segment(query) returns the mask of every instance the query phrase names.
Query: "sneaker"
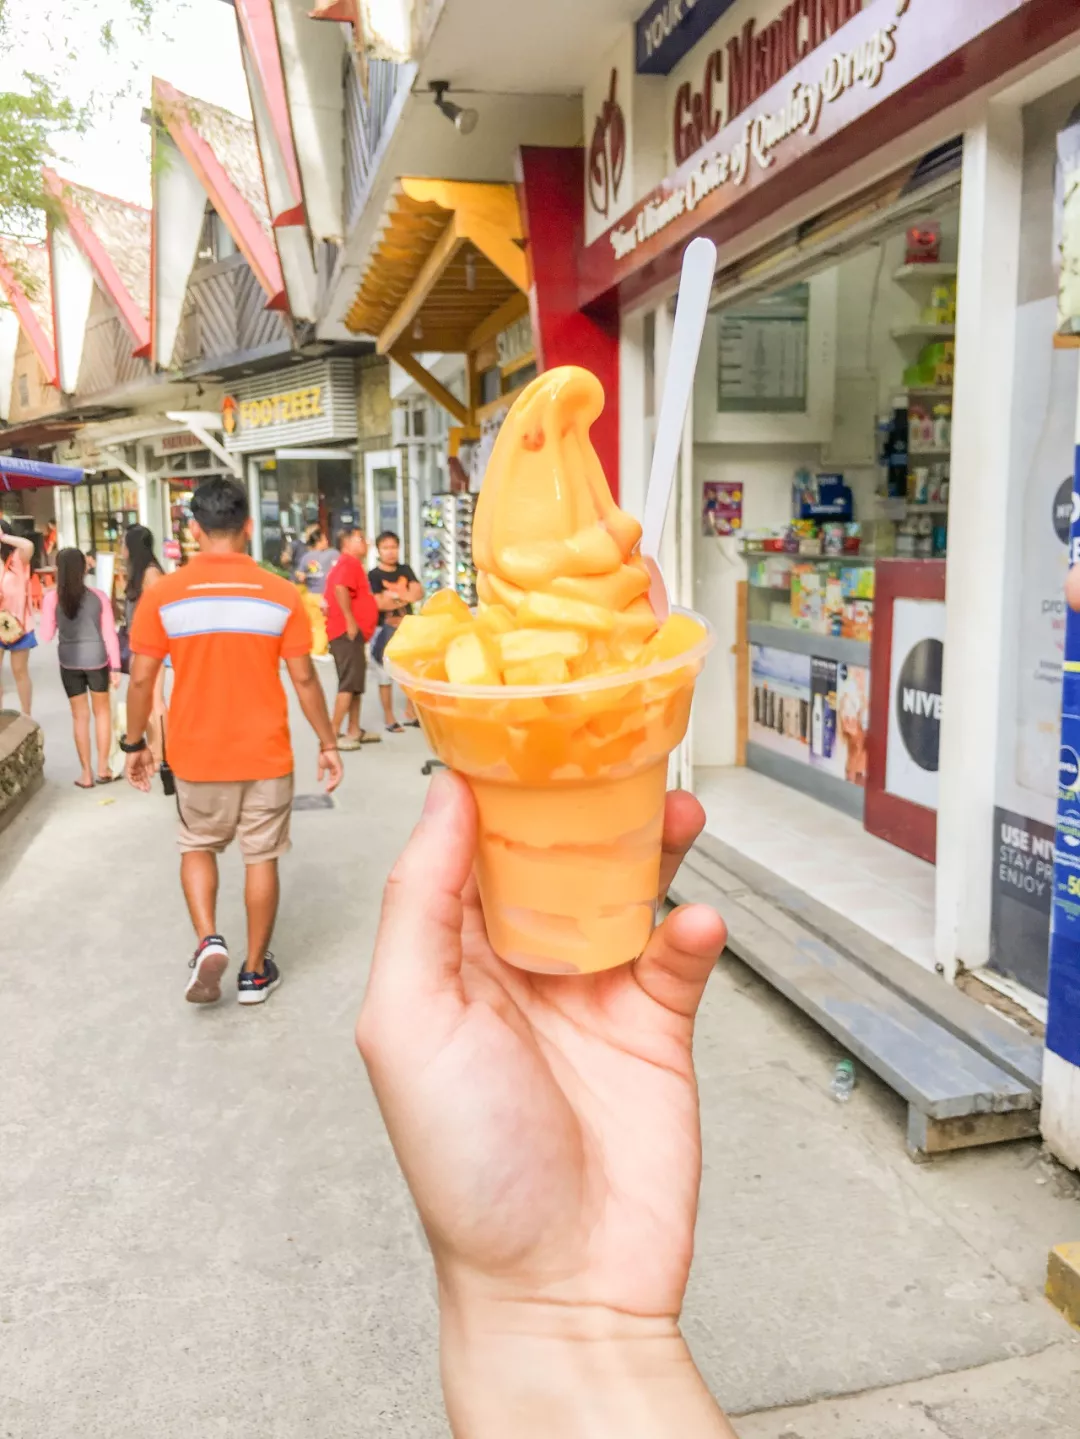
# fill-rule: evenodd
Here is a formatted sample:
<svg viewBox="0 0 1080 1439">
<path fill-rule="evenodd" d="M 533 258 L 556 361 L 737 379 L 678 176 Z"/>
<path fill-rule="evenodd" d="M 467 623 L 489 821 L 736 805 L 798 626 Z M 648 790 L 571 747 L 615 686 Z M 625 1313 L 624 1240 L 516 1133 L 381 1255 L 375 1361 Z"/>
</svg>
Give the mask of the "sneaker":
<svg viewBox="0 0 1080 1439">
<path fill-rule="evenodd" d="M 263 972 L 258 973 L 242 968 L 238 975 L 238 1003 L 243 1004 L 259 1004 L 264 1002 L 268 996 L 281 982 L 281 976 L 272 956 L 268 951 L 265 956 Z"/>
<path fill-rule="evenodd" d="M 225 940 L 219 935 L 210 935 L 202 941 L 189 963 L 192 974 L 185 991 L 185 997 L 188 1002 L 199 1004 L 209 1004 L 218 1001 L 221 996 L 221 979 L 228 966 L 229 956 Z"/>
</svg>

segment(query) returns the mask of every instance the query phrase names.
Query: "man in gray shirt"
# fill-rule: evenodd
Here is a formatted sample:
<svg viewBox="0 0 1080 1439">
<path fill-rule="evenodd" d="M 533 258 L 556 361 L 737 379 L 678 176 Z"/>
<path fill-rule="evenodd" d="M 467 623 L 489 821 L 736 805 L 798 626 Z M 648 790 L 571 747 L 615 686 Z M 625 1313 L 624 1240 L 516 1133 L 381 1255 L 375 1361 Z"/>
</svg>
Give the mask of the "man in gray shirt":
<svg viewBox="0 0 1080 1439">
<path fill-rule="evenodd" d="M 315 528 L 308 535 L 308 546 L 296 571 L 296 578 L 305 585 L 309 592 L 322 597 L 325 593 L 327 578 L 331 569 L 340 556 L 337 550 L 331 547 L 327 537 L 320 528 Z"/>
</svg>

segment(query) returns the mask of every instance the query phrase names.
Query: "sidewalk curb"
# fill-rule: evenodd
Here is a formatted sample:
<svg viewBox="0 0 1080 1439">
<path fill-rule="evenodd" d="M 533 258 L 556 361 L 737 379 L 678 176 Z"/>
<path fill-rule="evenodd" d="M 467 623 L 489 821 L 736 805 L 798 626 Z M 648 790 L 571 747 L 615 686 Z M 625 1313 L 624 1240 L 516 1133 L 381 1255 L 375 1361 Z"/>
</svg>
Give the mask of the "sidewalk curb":
<svg viewBox="0 0 1080 1439">
<path fill-rule="evenodd" d="M 1080 1328 L 1080 1242 L 1058 1245 L 1049 1254 L 1046 1290 L 1046 1295 L 1049 1300 L 1074 1327 Z"/>
</svg>

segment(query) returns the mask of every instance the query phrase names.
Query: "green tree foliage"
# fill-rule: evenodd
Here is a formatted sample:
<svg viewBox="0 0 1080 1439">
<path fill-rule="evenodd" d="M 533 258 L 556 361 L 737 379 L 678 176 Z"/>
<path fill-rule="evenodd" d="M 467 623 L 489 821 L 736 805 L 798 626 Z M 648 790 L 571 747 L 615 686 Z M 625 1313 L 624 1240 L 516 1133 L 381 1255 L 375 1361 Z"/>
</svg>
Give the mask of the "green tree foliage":
<svg viewBox="0 0 1080 1439">
<path fill-rule="evenodd" d="M 49 47 L 56 60 L 48 76 L 32 73 L 20 64 L 19 48 L 5 0 L 0 0 L 0 233 L 36 239 L 43 235 L 45 218 L 54 202 L 43 190 L 42 166 L 62 162 L 62 151 L 57 152 L 64 136 L 86 131 L 93 118 L 129 88 L 132 76 L 118 93 L 109 93 L 104 85 L 97 90 L 91 103 L 78 105 L 65 95 L 64 79 L 116 50 L 118 26 L 147 35 L 153 18 L 154 0 L 63 0 L 59 8 L 45 7 L 41 24 L 50 25 L 66 17 L 90 18 L 96 29 L 98 55 L 77 52 L 71 42 L 59 39 Z"/>
</svg>

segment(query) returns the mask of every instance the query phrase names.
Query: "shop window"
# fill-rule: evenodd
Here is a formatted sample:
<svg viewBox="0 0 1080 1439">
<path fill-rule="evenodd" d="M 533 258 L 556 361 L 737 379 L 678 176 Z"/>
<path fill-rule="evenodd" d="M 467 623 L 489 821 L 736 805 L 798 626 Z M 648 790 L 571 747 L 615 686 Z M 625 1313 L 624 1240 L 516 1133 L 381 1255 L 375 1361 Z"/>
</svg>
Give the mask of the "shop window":
<svg viewBox="0 0 1080 1439">
<path fill-rule="evenodd" d="M 536 362 L 532 362 L 521 367 L 505 378 L 505 392 L 508 393 L 524 387 L 536 378 L 538 372 Z"/>
<path fill-rule="evenodd" d="M 489 404 L 499 399 L 503 393 L 501 369 L 496 365 L 482 372 L 478 377 L 481 406 Z"/>
<path fill-rule="evenodd" d="M 211 263 L 225 259 L 237 253 L 237 247 L 229 230 L 217 212 L 208 206 L 204 221 L 198 252 L 198 261 L 205 263 Z"/>
</svg>

